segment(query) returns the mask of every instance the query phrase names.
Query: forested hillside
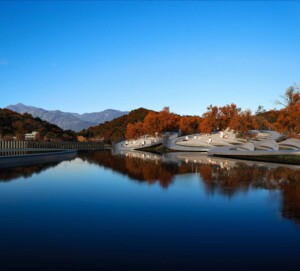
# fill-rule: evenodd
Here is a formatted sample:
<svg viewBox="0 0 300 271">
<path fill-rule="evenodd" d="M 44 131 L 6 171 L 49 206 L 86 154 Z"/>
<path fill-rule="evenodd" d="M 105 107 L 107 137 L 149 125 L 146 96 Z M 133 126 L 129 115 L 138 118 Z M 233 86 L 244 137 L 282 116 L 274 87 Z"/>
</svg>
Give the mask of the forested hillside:
<svg viewBox="0 0 300 271">
<path fill-rule="evenodd" d="M 32 117 L 29 113 L 20 114 L 8 109 L 0 109 L 0 137 L 5 140 L 10 140 L 14 139 L 20 140 L 24 140 L 25 133 L 30 133 L 34 131 L 38 131 L 38 135 L 36 136 L 36 140 L 47 141 L 53 140 L 60 141 L 76 141 L 76 133 L 69 130 L 65 131 L 57 126 L 49 123 L 38 118 Z"/>
<path fill-rule="evenodd" d="M 107 142 L 112 142 L 121 140 L 125 139 L 125 135 L 128 123 L 134 123 L 143 121 L 146 115 L 150 112 L 155 112 L 144 108 L 139 108 L 134 110 L 130 111 L 128 115 L 124 115 L 115 119 L 96 126 L 91 127 L 80 132 L 80 135 L 84 136 L 88 140 L 92 138 L 96 140 L 103 139 Z"/>
</svg>

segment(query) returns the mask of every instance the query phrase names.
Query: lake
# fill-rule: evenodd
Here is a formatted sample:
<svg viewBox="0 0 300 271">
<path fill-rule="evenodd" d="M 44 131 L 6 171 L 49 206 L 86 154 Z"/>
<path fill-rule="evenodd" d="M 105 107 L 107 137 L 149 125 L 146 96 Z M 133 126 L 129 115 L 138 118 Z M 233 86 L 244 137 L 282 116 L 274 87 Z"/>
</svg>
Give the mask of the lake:
<svg viewBox="0 0 300 271">
<path fill-rule="evenodd" d="M 214 158 L 209 158 L 205 154 L 187 153 L 172 153 L 161 155 L 139 152 L 130 152 L 113 155 L 109 151 L 80 152 L 75 159 L 55 163 L 0 169 L 0 270 L 207 270 L 300 270 L 300 166 L 285 165 Z"/>
</svg>

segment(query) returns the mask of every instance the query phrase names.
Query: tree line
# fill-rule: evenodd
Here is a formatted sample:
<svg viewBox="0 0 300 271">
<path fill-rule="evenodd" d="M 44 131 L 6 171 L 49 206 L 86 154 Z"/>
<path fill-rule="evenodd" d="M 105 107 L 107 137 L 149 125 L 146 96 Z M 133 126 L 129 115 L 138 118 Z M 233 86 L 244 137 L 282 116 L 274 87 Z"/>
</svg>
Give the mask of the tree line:
<svg viewBox="0 0 300 271">
<path fill-rule="evenodd" d="M 238 133 L 241 137 L 245 137 L 249 136 L 249 130 L 257 129 L 260 130 L 275 130 L 289 137 L 300 137 L 300 95 L 298 86 L 295 85 L 288 88 L 285 93 L 277 103 L 284 107 L 279 110 L 273 109 L 268 111 L 264 110 L 263 106 L 259 106 L 257 110 L 254 114 L 249 110 L 242 110 L 234 103 L 223 106 L 216 106 L 210 105 L 202 116 L 181 116 L 170 112 L 169 107 L 165 107 L 159 112 L 150 111 L 143 120 L 127 124 L 125 135 L 126 139 L 132 139 L 146 134 L 153 135 L 161 134 L 167 131 L 176 131 L 180 130 L 182 134 L 205 133 L 211 133 L 215 131 L 221 131 L 228 128 Z"/>
<path fill-rule="evenodd" d="M 181 131 L 182 134 L 209 133 L 224 130 L 228 128 L 235 131 L 242 137 L 247 137 L 249 130 L 255 129 L 262 130 L 275 130 L 289 137 L 299 138 L 300 130 L 300 97 L 299 88 L 296 84 L 289 87 L 281 98 L 277 102 L 282 108 L 278 110 L 274 109 L 266 111 L 261 105 L 254 114 L 249 110 L 242 110 L 234 103 L 223 106 L 216 106 L 210 105 L 202 116 L 183 116 L 170 112 L 169 108 L 165 107 L 159 112 L 142 108 L 135 109 L 128 114 L 87 129 L 83 130 L 79 133 L 70 130 L 65 131 L 55 125 L 49 123 L 38 118 L 33 118 L 30 114 L 24 113 L 23 115 L 12 111 L 8 109 L 0 109 L 0 135 L 4 140 L 14 139 L 23 140 L 25 133 L 38 132 L 37 140 L 49 141 L 53 140 L 62 141 L 96 141 L 103 140 L 108 143 L 135 138 L 146 134 L 153 135 L 161 134 L 168 131 Z"/>
</svg>

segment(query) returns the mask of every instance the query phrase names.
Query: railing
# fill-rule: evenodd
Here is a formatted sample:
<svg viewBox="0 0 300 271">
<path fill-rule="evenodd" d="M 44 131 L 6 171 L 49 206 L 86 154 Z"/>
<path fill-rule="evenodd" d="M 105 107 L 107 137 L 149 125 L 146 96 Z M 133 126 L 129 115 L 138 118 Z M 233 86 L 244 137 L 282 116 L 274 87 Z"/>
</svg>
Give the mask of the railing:
<svg viewBox="0 0 300 271">
<path fill-rule="evenodd" d="M 102 142 L 50 142 L 28 141 L 0 141 L 0 149 L 22 149 L 33 148 L 54 149 L 67 149 L 86 150 L 104 150 L 104 143 Z"/>
<path fill-rule="evenodd" d="M 26 141 L 0 141 L 0 149 L 24 149 L 28 148 L 28 143 L 30 142 Z"/>
</svg>

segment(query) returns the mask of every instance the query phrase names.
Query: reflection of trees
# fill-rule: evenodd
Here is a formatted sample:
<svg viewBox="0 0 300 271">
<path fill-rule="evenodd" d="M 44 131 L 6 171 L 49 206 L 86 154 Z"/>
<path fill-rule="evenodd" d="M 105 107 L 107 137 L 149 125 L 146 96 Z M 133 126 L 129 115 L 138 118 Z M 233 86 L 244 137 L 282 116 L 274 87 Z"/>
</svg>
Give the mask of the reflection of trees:
<svg viewBox="0 0 300 271">
<path fill-rule="evenodd" d="M 269 189 L 282 189 L 286 186 L 296 185 L 300 185 L 300 171 L 287 168 L 283 167 L 269 168 L 268 167 L 248 166 L 242 162 L 237 162 L 234 167 L 226 168 L 222 168 L 217 165 L 211 166 L 211 175 L 208 175 L 206 167 L 199 166 L 199 171 L 204 183 L 208 189 L 213 189 L 217 186 L 221 193 L 227 194 L 230 189 L 234 192 L 240 190 L 246 190 L 251 187 L 255 187 Z"/>
<path fill-rule="evenodd" d="M 212 193 L 216 191 L 224 195 L 232 196 L 239 191 L 245 191 L 251 188 L 278 189 L 282 191 L 282 214 L 284 217 L 291 218 L 298 223 L 300 223 L 300 171 L 282 167 L 271 168 L 254 166 L 248 166 L 242 162 L 238 162 L 234 167 L 221 169 L 219 166 L 211 166 L 211 171 L 212 173 L 208 179 L 207 167 L 202 167 L 200 164 L 199 171 L 203 181 L 208 191 Z"/>
<path fill-rule="evenodd" d="M 248 165 L 243 162 L 237 162 L 232 166 L 223 167 L 218 164 L 200 163 L 186 162 L 188 163 L 166 163 L 156 160 L 144 160 L 137 157 L 112 156 L 110 152 L 85 152 L 79 154 L 80 158 L 113 170 L 118 172 L 140 182 L 146 181 L 149 185 L 158 181 L 162 187 L 167 188 L 172 182 L 176 174 L 184 174 L 198 172 L 205 187 L 207 192 L 212 194 L 217 193 L 230 197 L 241 191 L 247 191 L 252 188 L 277 189 L 282 190 L 282 213 L 284 217 L 291 218 L 298 223 L 300 223 L 300 171 L 283 167 L 278 167 L 270 168 L 266 166 Z"/>
<path fill-rule="evenodd" d="M 22 177 L 27 178 L 31 177 L 34 174 L 38 174 L 50 168 L 57 166 L 61 161 L 59 162 L 55 162 L 44 164 L 46 163 L 27 166 L 21 166 L 9 168 L 1 169 L 0 172 L 0 182 L 5 182 L 14 180 Z"/>
<path fill-rule="evenodd" d="M 300 171 L 292 171 L 285 168 L 281 168 L 281 170 L 276 171 L 274 175 L 279 181 L 283 197 L 282 208 L 282 213 L 284 217 L 293 219 L 295 221 L 300 224 Z"/>
<path fill-rule="evenodd" d="M 259 166 L 249 166 L 242 162 L 237 162 L 235 166 L 224 168 L 218 165 L 200 164 L 198 165 L 197 169 L 203 182 L 204 183 L 208 193 L 214 193 L 216 192 L 228 196 L 233 196 L 240 191 L 246 191 L 251 188 L 278 189 L 281 191 L 282 197 L 282 206 L 281 212 L 284 217 L 293 219 L 295 222 L 300 224 L 300 170 L 295 170 L 280 166 L 280 167 L 271 168 Z M 179 173 L 185 173 L 185 170 L 179 169 Z"/>
<path fill-rule="evenodd" d="M 169 186 L 178 170 L 178 166 L 176 164 L 162 163 L 161 161 L 153 160 L 143 160 L 137 157 L 112 156 L 110 152 L 105 152 L 101 151 L 99 152 L 80 152 L 79 155 L 80 158 L 89 162 L 97 164 L 102 166 L 106 168 L 110 168 L 124 175 L 128 176 L 132 179 L 142 182 L 142 181 L 146 181 L 150 184 L 159 181 L 160 185 L 165 188 Z"/>
<path fill-rule="evenodd" d="M 230 196 L 239 191 L 245 191 L 251 187 L 261 187 L 265 185 L 264 181 L 266 177 L 264 177 L 268 170 L 264 168 L 248 166 L 242 162 L 237 164 L 233 167 L 227 168 L 222 168 L 217 165 L 210 166 L 210 170 L 211 174 L 209 176 L 209 170 L 206 165 L 203 169 L 200 165 L 199 171 L 205 185 L 208 191 L 212 191 L 218 189 L 221 194 Z"/>
</svg>

